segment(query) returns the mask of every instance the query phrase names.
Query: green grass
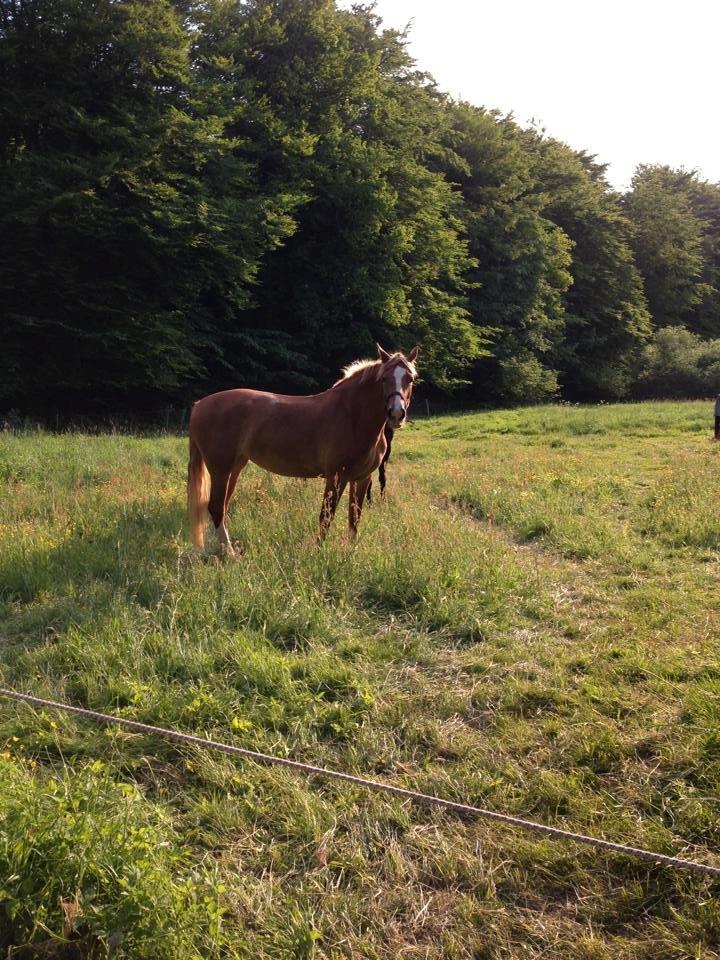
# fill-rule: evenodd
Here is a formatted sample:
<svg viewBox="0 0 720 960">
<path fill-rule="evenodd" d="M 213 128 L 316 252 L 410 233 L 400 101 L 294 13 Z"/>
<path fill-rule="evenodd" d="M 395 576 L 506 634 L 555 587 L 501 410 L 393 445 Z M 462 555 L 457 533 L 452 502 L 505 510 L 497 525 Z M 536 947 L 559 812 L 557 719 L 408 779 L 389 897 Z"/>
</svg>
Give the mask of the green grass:
<svg viewBox="0 0 720 960">
<path fill-rule="evenodd" d="M 720 445 L 712 443 L 708 403 L 583 407 L 547 407 L 429 419 L 410 425 L 395 441 L 387 501 L 365 511 L 357 546 L 348 543 L 343 510 L 322 549 L 313 542 L 322 489 L 314 482 L 283 480 L 250 467 L 240 478 L 230 531 L 244 551 L 235 562 L 196 558 L 186 544 L 184 509 L 185 439 L 0 433 L 0 678 L 18 689 L 373 777 L 654 850 L 720 863 Z M 0 948 L 14 957 L 216 958 L 681 958 L 717 956 L 720 943 L 720 885 L 709 879 L 412 806 L 347 785 L 310 779 L 4 701 L 0 706 Z"/>
</svg>

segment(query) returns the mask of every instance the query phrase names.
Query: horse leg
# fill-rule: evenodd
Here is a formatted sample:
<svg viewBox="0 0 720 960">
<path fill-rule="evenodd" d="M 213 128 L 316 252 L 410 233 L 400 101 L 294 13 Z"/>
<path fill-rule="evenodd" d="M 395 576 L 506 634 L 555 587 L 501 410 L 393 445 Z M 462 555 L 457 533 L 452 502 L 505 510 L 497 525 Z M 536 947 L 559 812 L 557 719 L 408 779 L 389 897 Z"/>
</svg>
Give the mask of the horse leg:
<svg viewBox="0 0 720 960">
<path fill-rule="evenodd" d="M 349 494 L 349 508 L 348 519 L 351 538 L 355 539 L 365 497 L 371 480 L 370 476 L 351 482 Z"/>
<path fill-rule="evenodd" d="M 248 463 L 248 458 L 242 457 L 236 464 L 230 473 L 227 484 L 224 501 L 223 515 L 222 534 L 218 533 L 218 538 L 222 549 L 230 555 L 234 554 L 227 528 L 227 517 L 229 505 L 232 497 L 234 493 L 238 477 L 240 473 Z"/>
<path fill-rule="evenodd" d="M 381 493 L 381 497 L 384 497 L 386 484 L 386 465 L 388 462 L 391 454 L 394 431 L 388 426 L 385 427 L 386 449 L 379 467 L 379 476 Z"/>
<path fill-rule="evenodd" d="M 229 477 L 224 506 L 226 514 L 227 512 L 230 501 L 234 493 L 238 477 L 240 473 L 248 463 L 248 458 L 244 457 L 240 459 L 231 472 Z"/>
<path fill-rule="evenodd" d="M 208 510 L 214 523 L 217 539 L 221 552 L 228 556 L 233 556 L 234 552 L 226 526 L 226 509 L 228 497 L 229 482 L 231 475 L 230 471 L 211 473 L 211 484 Z"/>
<path fill-rule="evenodd" d="M 336 474 L 326 478 L 325 488 L 320 515 L 320 523 L 318 537 L 318 541 L 321 542 L 325 539 L 329 526 L 335 514 L 338 503 L 347 483 L 346 479 L 340 475 Z"/>
</svg>

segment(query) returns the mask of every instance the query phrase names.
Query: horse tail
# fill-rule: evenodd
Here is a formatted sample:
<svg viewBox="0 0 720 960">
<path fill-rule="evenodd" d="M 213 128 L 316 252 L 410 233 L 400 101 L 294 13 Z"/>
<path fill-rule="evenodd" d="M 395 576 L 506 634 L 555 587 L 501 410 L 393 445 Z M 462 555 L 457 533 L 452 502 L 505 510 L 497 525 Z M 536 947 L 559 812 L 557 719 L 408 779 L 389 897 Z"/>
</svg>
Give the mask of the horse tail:
<svg viewBox="0 0 720 960">
<path fill-rule="evenodd" d="M 187 491 L 188 495 L 188 510 L 191 540 L 195 547 L 202 549 L 204 545 L 204 531 L 208 516 L 207 510 L 209 501 L 209 474 L 200 450 L 194 440 L 190 438 Z"/>
</svg>

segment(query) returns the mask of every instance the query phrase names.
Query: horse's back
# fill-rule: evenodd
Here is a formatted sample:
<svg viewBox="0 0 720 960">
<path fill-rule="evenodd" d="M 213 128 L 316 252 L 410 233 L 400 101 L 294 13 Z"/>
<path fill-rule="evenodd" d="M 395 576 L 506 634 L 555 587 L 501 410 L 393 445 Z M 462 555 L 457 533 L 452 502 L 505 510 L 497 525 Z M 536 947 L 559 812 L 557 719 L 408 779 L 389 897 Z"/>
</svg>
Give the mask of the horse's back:
<svg viewBox="0 0 720 960">
<path fill-rule="evenodd" d="M 309 477 L 323 473 L 318 441 L 322 434 L 323 396 L 298 397 L 245 389 L 233 389 L 209 395 L 194 403 L 190 419 L 190 436 L 198 445 L 206 459 L 225 464 L 247 459 L 270 471 L 290 476 Z"/>
</svg>

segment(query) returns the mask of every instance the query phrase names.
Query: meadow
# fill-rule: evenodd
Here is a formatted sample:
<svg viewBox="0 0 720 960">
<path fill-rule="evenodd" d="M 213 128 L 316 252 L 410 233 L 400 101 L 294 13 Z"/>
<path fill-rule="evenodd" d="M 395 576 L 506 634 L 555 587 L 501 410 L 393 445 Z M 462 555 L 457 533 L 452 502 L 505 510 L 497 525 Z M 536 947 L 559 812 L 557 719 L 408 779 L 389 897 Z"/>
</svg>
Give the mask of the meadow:
<svg viewBox="0 0 720 960">
<path fill-rule="evenodd" d="M 251 467 L 240 476 L 229 529 L 243 552 L 234 562 L 195 555 L 186 542 L 184 494 L 187 442 L 181 437 L 0 432 L 0 685 L 355 773 L 636 846 L 720 865 L 720 444 L 712 443 L 712 406 L 706 402 L 592 407 L 553 406 L 417 420 L 395 437 L 386 501 L 365 509 L 357 544 L 347 541 L 344 499 L 326 544 L 314 544 L 322 482 L 284 480 Z M 438 958 L 484 960 L 504 958 L 708 958 L 720 956 L 720 881 L 411 805 L 348 785 L 266 767 L 0 700 L 0 950 L 15 958 Z"/>
</svg>

